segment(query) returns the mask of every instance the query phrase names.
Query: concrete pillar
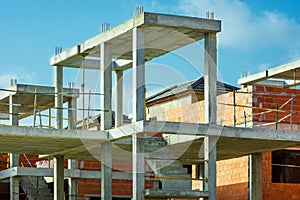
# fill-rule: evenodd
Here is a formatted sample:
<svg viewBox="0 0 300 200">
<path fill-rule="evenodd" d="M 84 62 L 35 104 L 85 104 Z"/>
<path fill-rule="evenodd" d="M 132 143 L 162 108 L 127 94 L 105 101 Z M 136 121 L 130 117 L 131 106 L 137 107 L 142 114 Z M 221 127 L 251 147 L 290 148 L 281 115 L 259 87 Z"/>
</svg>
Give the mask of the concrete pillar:
<svg viewBox="0 0 300 200">
<path fill-rule="evenodd" d="M 111 142 L 106 142 L 101 144 L 101 199 L 110 200 L 112 199 L 112 146 Z"/>
<path fill-rule="evenodd" d="M 117 127 L 122 126 L 123 122 L 123 71 L 119 70 L 117 70 L 115 71 L 116 75 L 116 91 L 115 96 L 116 94 L 115 117 L 115 126 Z"/>
<path fill-rule="evenodd" d="M 17 100 L 18 99 L 14 96 L 12 94 L 9 98 L 9 112 L 11 113 L 10 116 L 10 125 L 14 126 L 18 126 L 19 125 L 18 106 L 14 105 L 18 103 Z M 19 178 L 17 177 L 10 177 L 10 199 L 13 200 L 19 200 Z M 15 167 L 19 166 L 19 155 L 10 153 L 10 167 Z"/>
<path fill-rule="evenodd" d="M 251 198 L 249 199 L 254 200 L 261 200 L 262 198 L 262 153 L 256 153 L 251 155 L 251 172 L 252 170 L 251 179 L 251 190 L 250 192 Z"/>
<path fill-rule="evenodd" d="M 63 129 L 63 77 L 63 67 L 61 66 L 56 66 L 55 71 L 55 97 L 56 117 L 56 128 L 59 129 Z M 64 199 L 64 157 L 61 155 L 59 155 L 54 157 L 54 200 L 60 200 Z"/>
<path fill-rule="evenodd" d="M 54 157 L 54 200 L 63 200 L 64 198 L 64 156 L 60 155 L 58 155 Z"/>
<path fill-rule="evenodd" d="M 56 116 L 56 128 L 58 129 L 62 129 L 63 127 L 63 90 L 63 67 L 61 66 L 56 66 L 55 69 L 55 98 Z"/>
<path fill-rule="evenodd" d="M 145 103 L 144 105 L 145 97 L 145 65 L 144 44 L 144 34 L 143 29 L 135 28 L 133 30 L 133 51 L 132 55 L 133 59 L 133 88 L 132 86 L 133 91 L 133 95 L 132 99 L 133 103 L 133 121 L 135 122 L 140 120 L 144 120 L 144 109 Z"/>
<path fill-rule="evenodd" d="M 145 103 L 144 105 L 145 95 L 145 66 L 144 43 L 144 34 L 143 30 L 138 28 L 133 28 L 133 50 L 132 54 L 133 60 L 133 99 L 133 123 L 140 120 L 144 120 L 144 109 Z M 132 138 L 133 170 L 133 200 L 144 200 L 144 190 L 145 186 L 144 171 L 145 171 L 144 166 L 145 161 L 144 154 L 144 141 L 143 139 L 144 135 L 133 134 Z"/>
<path fill-rule="evenodd" d="M 112 128 L 112 111 L 111 113 L 112 106 L 111 102 L 112 98 L 112 61 L 111 48 L 109 44 L 105 43 L 101 43 L 100 52 L 101 61 L 100 72 L 100 87 L 102 94 L 100 98 L 101 102 L 101 122 L 100 126 L 101 130 L 106 130 Z M 101 199 L 105 199 L 110 200 L 112 199 L 112 170 L 111 166 L 112 154 L 112 150 L 111 143 L 105 143 L 101 145 Z"/>
<path fill-rule="evenodd" d="M 101 106 L 100 104 L 101 114 L 101 125 L 100 123 L 101 130 L 106 130 L 111 128 L 112 126 L 112 111 L 111 113 L 112 106 L 111 102 L 112 98 L 112 61 L 111 48 L 109 44 L 105 43 L 101 43 L 100 58 L 101 56 L 100 77 L 100 88 L 102 94 L 104 94 L 100 96 Z"/>
<path fill-rule="evenodd" d="M 77 106 L 77 98 L 71 98 L 68 102 L 68 117 L 69 121 L 68 122 L 68 128 L 71 130 L 75 130 L 76 128 L 77 110 L 76 112 Z M 78 180 L 74 178 L 70 178 L 68 179 L 69 193 L 69 200 L 77 200 L 78 192 Z M 78 169 L 78 161 L 69 159 L 68 162 L 68 169 Z"/>
<path fill-rule="evenodd" d="M 204 69 L 204 89 L 205 111 L 205 123 L 209 123 L 216 124 L 217 107 L 216 100 L 216 96 L 217 68 L 217 49 L 216 47 L 217 43 L 216 38 L 216 34 L 214 33 L 207 33 L 206 32 L 204 44 L 205 42 Z"/>
<path fill-rule="evenodd" d="M 209 200 L 216 200 L 217 195 L 216 194 L 216 144 L 218 137 L 212 136 L 206 136 L 204 139 L 204 158 L 206 162 L 204 164 L 204 177 L 207 178 L 208 178 L 208 180 L 204 185 L 204 190 L 210 192 L 210 195 Z"/>
</svg>

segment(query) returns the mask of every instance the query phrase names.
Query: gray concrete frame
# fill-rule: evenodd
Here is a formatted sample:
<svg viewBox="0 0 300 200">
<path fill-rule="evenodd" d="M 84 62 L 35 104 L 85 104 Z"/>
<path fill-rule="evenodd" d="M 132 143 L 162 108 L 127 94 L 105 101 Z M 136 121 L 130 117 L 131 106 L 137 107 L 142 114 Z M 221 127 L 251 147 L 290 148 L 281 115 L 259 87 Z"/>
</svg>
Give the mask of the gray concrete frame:
<svg viewBox="0 0 300 200">
<path fill-rule="evenodd" d="M 62 183 L 67 171 L 62 168 L 62 159 L 100 159 L 105 166 L 101 178 L 105 184 L 102 188 L 102 198 L 111 200 L 112 194 L 111 182 L 114 177 L 111 168 L 111 164 L 115 158 L 133 161 L 133 200 L 141 200 L 148 198 L 179 197 L 203 197 L 212 200 L 216 200 L 216 160 L 232 158 L 255 153 L 300 145 L 300 137 L 298 132 L 226 127 L 216 126 L 216 65 L 217 61 L 216 38 L 216 33 L 221 31 L 221 21 L 217 20 L 149 13 L 143 13 L 116 27 L 106 31 L 82 43 L 51 58 L 51 65 L 56 66 L 56 81 L 55 90 L 58 94 L 55 98 L 55 106 L 61 107 L 64 96 L 62 92 L 63 74 L 63 67 L 80 67 L 82 57 L 85 57 L 85 68 L 102 70 L 101 91 L 104 95 L 101 105 L 101 109 L 108 110 L 108 113 L 101 113 L 105 116 L 101 122 L 102 131 L 70 130 L 63 130 L 61 125 L 62 113 L 57 111 L 57 130 L 52 130 L 16 127 L 0 127 L 0 151 L 4 152 L 38 154 L 47 155 L 55 158 L 55 169 L 53 173 L 55 185 L 55 200 L 62 199 L 63 195 Z M 205 70 L 205 114 L 206 124 L 177 123 L 173 122 L 154 122 L 144 121 L 144 116 L 145 62 L 181 47 L 201 39 L 205 39 L 205 61 L 204 66 Z M 144 161 L 149 155 L 144 152 L 143 139 L 145 133 L 162 133 L 171 134 L 178 139 L 169 141 L 168 148 L 175 151 L 188 143 L 188 147 L 179 158 L 199 158 L 199 154 L 202 144 L 204 144 L 203 158 L 206 162 L 205 177 L 209 179 L 204 191 L 180 191 L 144 190 Z M 135 94 L 133 98 L 133 124 L 122 126 L 119 121 L 116 128 L 111 130 L 111 118 L 109 118 L 111 110 L 111 89 L 104 86 L 111 86 L 111 70 L 117 70 L 121 71 L 133 67 L 133 89 Z M 84 172 L 73 168 L 69 172 L 80 173 L 71 177 L 85 177 Z M 170 32 L 174 30 L 181 33 L 181 37 L 167 37 Z M 120 147 L 130 150 L 130 156 L 125 156 L 119 152 Z M 261 181 L 259 175 L 254 175 L 256 187 L 251 188 L 259 188 Z M 122 115 L 122 107 L 118 107 L 116 118 L 120 121 Z M 130 61 L 126 64 L 118 65 L 116 59 Z M 254 166 L 261 166 L 261 159 L 257 159 Z M 117 104 L 121 103 L 122 99 L 119 95 Z M 132 138 L 125 143 L 121 141 L 127 138 Z M 256 197 L 261 196 L 261 191 L 257 191 Z M 122 73 L 118 73 L 118 79 L 122 79 Z M 122 83 L 117 90 L 122 92 Z M 94 149 L 99 155 L 91 153 Z M 12 172 L 7 172 L 13 178 Z M 257 173 L 261 172 L 258 167 Z M 31 173 L 28 169 L 27 173 Z"/>
</svg>

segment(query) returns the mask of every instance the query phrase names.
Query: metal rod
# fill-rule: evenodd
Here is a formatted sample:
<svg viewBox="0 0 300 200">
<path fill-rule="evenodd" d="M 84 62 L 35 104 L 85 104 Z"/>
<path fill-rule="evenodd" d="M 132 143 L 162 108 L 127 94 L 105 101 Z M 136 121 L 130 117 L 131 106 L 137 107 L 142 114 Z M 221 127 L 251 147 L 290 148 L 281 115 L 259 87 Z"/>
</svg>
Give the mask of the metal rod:
<svg viewBox="0 0 300 200">
<path fill-rule="evenodd" d="M 244 109 L 244 125 L 246 129 L 247 127 L 247 120 L 246 111 Z"/>
<path fill-rule="evenodd" d="M 38 110 L 40 123 L 40 128 L 44 127 L 42 125 L 42 118 L 41 113 L 39 108 Z"/>
<path fill-rule="evenodd" d="M 83 94 L 85 93 L 85 60 L 83 56 L 82 59 L 82 82 L 81 89 Z M 82 130 L 85 130 L 86 129 L 85 124 L 85 112 L 86 111 L 82 110 Z M 82 106 L 84 110 L 85 107 L 85 96 L 86 95 L 82 95 Z"/>
<path fill-rule="evenodd" d="M 34 111 L 33 115 L 34 113 L 34 120 L 33 127 L 37 126 L 36 125 L 36 114 L 37 100 L 36 88 L 35 87 L 34 101 L 34 108 L 33 113 Z"/>
<path fill-rule="evenodd" d="M 292 130 L 293 122 L 293 114 L 294 100 L 294 94 L 292 97 L 291 107 L 290 114 L 290 130 Z"/>
<path fill-rule="evenodd" d="M 275 128 L 277 131 L 278 127 L 278 104 L 276 104 L 276 119 Z"/>
<path fill-rule="evenodd" d="M 294 89 L 296 89 L 296 69 L 294 69 Z"/>
<path fill-rule="evenodd" d="M 49 108 L 49 116 L 48 120 L 49 118 L 48 123 L 49 129 L 51 126 L 51 119 L 52 121 L 51 116 L 51 108 Z"/>
<path fill-rule="evenodd" d="M 234 116 L 234 127 L 236 127 L 236 98 L 235 94 L 236 94 L 234 90 L 233 93 L 233 102 Z"/>
<path fill-rule="evenodd" d="M 89 123 L 90 113 L 90 106 L 91 94 L 90 96 L 91 91 L 89 89 L 88 103 L 88 110 L 87 123 L 86 125 L 88 130 L 89 127 Z"/>
</svg>

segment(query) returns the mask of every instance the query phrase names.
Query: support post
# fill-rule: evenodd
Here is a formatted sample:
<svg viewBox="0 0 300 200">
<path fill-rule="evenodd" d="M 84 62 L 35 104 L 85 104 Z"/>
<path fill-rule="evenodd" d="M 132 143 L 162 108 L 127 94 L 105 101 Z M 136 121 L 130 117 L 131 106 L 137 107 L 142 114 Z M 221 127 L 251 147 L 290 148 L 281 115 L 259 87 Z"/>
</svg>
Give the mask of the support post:
<svg viewBox="0 0 300 200">
<path fill-rule="evenodd" d="M 58 129 L 62 129 L 63 127 L 63 90 L 63 67 L 61 66 L 56 66 L 55 71 L 55 98 L 56 116 L 56 128 Z"/>
<path fill-rule="evenodd" d="M 138 28 L 133 28 L 133 51 L 132 55 L 133 59 L 133 99 L 133 122 L 136 122 L 140 120 L 144 120 L 144 109 L 145 103 L 144 105 L 145 95 L 145 66 L 144 43 L 144 34 L 143 30 Z M 145 161 L 144 154 L 144 134 L 139 134 L 135 133 L 132 137 L 133 171 L 133 200 L 144 200 L 144 189 L 145 185 L 144 172 L 145 171 L 144 166 Z"/>
<path fill-rule="evenodd" d="M 205 182 L 204 186 L 204 190 L 210 192 L 209 200 L 216 200 L 217 195 L 216 194 L 216 146 L 217 140 L 218 138 L 214 136 L 206 136 L 204 139 L 204 157 L 205 161 L 204 168 L 204 177 L 207 178 L 207 182 Z"/>
<path fill-rule="evenodd" d="M 111 48 L 109 44 L 105 43 L 101 43 L 100 58 L 101 56 L 100 77 L 100 88 L 103 95 L 100 96 L 101 106 L 100 105 L 101 111 L 101 124 L 100 126 L 101 130 L 106 130 L 111 128 L 112 126 L 112 114 L 111 110 L 112 104 L 111 105 L 112 95 L 112 61 Z"/>
<path fill-rule="evenodd" d="M 54 157 L 54 200 L 60 200 L 64 199 L 64 156 L 60 155 L 58 155 Z"/>
<path fill-rule="evenodd" d="M 59 129 L 63 129 L 63 77 L 63 67 L 61 66 L 56 66 L 55 71 L 55 97 L 56 117 L 56 128 Z M 54 200 L 59 200 L 64 199 L 64 156 L 62 155 L 58 155 L 54 157 Z"/>
<path fill-rule="evenodd" d="M 100 96 L 101 102 L 101 122 L 100 126 L 101 130 L 107 130 L 112 128 L 112 111 L 111 113 L 112 106 L 111 102 L 112 98 L 112 63 L 111 46 L 106 43 L 101 43 L 100 50 L 101 64 L 100 69 L 101 67 L 100 74 L 100 88 L 103 95 Z M 105 143 L 101 145 L 101 199 L 105 199 L 110 200 L 112 199 L 112 169 L 111 165 L 112 159 L 111 151 L 112 151 L 111 143 Z"/>
<path fill-rule="evenodd" d="M 116 102 L 115 109 L 116 107 L 115 114 L 115 126 L 118 127 L 122 126 L 123 122 L 123 71 L 119 70 L 117 70 L 115 71 L 116 75 Z"/>
<path fill-rule="evenodd" d="M 216 124 L 216 118 L 217 110 L 216 97 L 217 91 L 216 93 L 217 73 L 217 49 L 216 47 L 217 43 L 216 38 L 216 34 L 214 33 L 206 33 L 205 38 L 204 66 L 204 89 L 205 117 L 205 122 L 207 123 Z"/>
<path fill-rule="evenodd" d="M 252 173 L 251 180 L 251 200 L 258 200 L 262 199 L 262 153 L 256 153 L 251 155 L 251 169 Z"/>
<path fill-rule="evenodd" d="M 77 111 L 76 112 L 77 106 L 77 98 L 73 97 L 68 102 L 68 127 L 70 130 L 74 130 L 76 129 Z M 78 192 L 78 180 L 74 178 L 70 178 L 68 179 L 69 191 L 69 200 L 77 200 Z M 68 169 L 78 169 L 78 161 L 69 159 L 68 162 Z"/>
<path fill-rule="evenodd" d="M 15 96 L 11 95 L 9 98 L 9 103 L 10 121 L 10 125 L 14 126 L 18 126 L 19 125 L 18 106 L 15 105 L 19 102 L 17 102 L 17 98 Z M 19 200 L 19 178 L 17 177 L 10 177 L 10 199 L 13 200 Z M 19 155 L 17 154 L 10 153 L 10 168 L 19 166 Z"/>
<path fill-rule="evenodd" d="M 112 146 L 111 142 L 105 142 L 101 144 L 101 199 L 110 200 L 112 199 Z"/>
<path fill-rule="evenodd" d="M 205 110 L 204 115 L 205 113 L 205 122 L 209 124 L 216 124 L 217 118 L 217 106 L 216 102 L 217 88 L 217 47 L 216 33 L 206 33 L 205 36 L 204 47 L 205 45 L 204 66 L 204 99 L 205 107 L 204 105 Z M 216 200 L 216 147 L 217 137 L 213 136 L 206 136 L 204 140 L 204 157 L 206 161 L 205 164 L 205 170 L 204 168 L 205 177 L 208 178 L 208 182 L 204 184 L 206 190 L 210 192 L 209 200 Z"/>
</svg>

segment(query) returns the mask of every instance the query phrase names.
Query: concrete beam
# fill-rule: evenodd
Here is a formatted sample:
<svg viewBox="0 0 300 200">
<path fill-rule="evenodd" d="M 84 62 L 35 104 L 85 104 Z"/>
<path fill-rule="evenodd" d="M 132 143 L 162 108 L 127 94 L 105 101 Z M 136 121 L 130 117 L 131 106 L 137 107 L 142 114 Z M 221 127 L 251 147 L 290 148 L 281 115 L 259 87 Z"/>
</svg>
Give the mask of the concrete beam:
<svg viewBox="0 0 300 200">
<path fill-rule="evenodd" d="M 52 57 L 51 57 L 50 61 L 50 65 L 55 66 L 59 66 L 57 65 L 63 66 L 63 62 L 67 61 L 70 62 L 77 60 L 81 57 L 79 56 L 80 52 L 80 46 L 77 45 L 73 47 L 67 50 L 66 50 L 59 54 Z"/>
<path fill-rule="evenodd" d="M 8 168 L 10 169 L 0 171 L 0 180 L 4 180 L 10 178 L 10 177 L 27 176 L 33 176 L 53 177 L 54 173 L 52 168 L 34 168 L 18 167 L 14 167 L 12 168 Z M 97 170 L 89 170 L 69 169 L 64 169 L 64 177 L 69 178 L 77 179 L 81 178 L 86 179 L 101 179 L 101 171 Z M 132 173 L 126 172 L 112 172 L 112 179 L 115 180 L 132 180 Z"/>
<path fill-rule="evenodd" d="M 204 105 L 205 103 L 204 110 L 204 115 L 205 121 L 206 123 L 215 124 L 217 119 L 217 110 L 216 97 L 217 69 L 217 45 L 216 34 L 214 33 L 206 33 L 205 38 L 204 44 L 205 48 L 204 57 Z"/>
<path fill-rule="evenodd" d="M 132 62 L 131 60 L 127 60 L 119 59 L 113 62 L 117 64 L 115 64 L 112 66 L 112 70 L 115 71 L 123 71 L 132 67 Z M 84 62 L 85 66 L 84 64 L 85 69 L 92 70 L 97 70 L 99 71 L 100 62 L 101 62 L 99 58 L 95 59 L 93 59 L 85 58 Z M 82 58 L 80 59 L 70 63 L 64 63 L 65 68 L 66 67 L 75 68 L 81 68 L 82 66 Z"/>
<path fill-rule="evenodd" d="M 199 18 L 183 16 L 170 15 L 166 14 L 160 14 L 144 12 L 144 24 L 148 24 L 155 25 L 161 27 L 181 27 L 186 28 L 195 29 L 207 32 L 220 32 L 221 30 L 221 21 L 219 20 L 211 20 Z"/>
<path fill-rule="evenodd" d="M 209 197 L 209 192 L 205 191 L 181 190 L 168 190 L 150 189 L 146 189 L 145 192 L 145 197 L 148 198 L 167 198 L 165 197 L 172 198 L 194 198 Z"/>
<path fill-rule="evenodd" d="M 112 127 L 112 103 L 111 105 L 112 99 L 112 63 L 111 48 L 109 44 L 105 43 L 101 43 L 101 56 L 100 54 L 101 60 L 101 64 L 100 69 L 101 67 L 100 78 L 100 90 L 102 94 L 100 97 L 100 103 L 101 103 L 100 107 L 101 111 L 100 110 L 101 115 L 100 120 L 101 120 L 100 129 L 103 130 L 111 129 Z"/>
</svg>

